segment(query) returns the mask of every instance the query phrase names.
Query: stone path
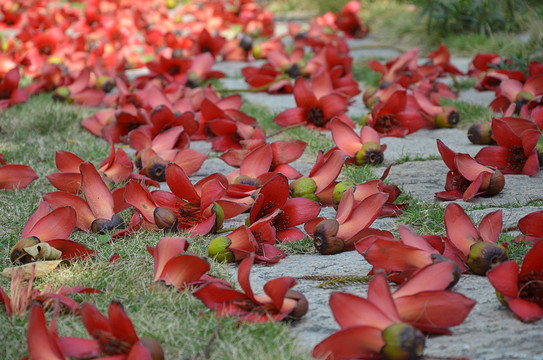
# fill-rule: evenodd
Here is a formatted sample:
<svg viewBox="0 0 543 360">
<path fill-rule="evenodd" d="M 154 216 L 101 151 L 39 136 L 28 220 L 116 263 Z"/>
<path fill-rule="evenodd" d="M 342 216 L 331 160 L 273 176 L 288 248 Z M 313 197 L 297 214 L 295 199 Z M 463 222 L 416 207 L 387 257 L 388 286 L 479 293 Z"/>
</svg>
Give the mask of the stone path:
<svg viewBox="0 0 543 360">
<path fill-rule="evenodd" d="M 464 274 L 454 289 L 477 301 L 477 305 L 463 324 L 452 329 L 454 336 L 431 337 L 427 340 L 425 354 L 430 356 L 455 357 L 463 356 L 475 359 L 543 359 L 543 321 L 533 324 L 523 324 L 498 302 L 493 288 L 485 277 Z M 333 275 L 365 275 L 371 267 L 358 252 L 347 252 L 332 256 L 312 255 L 291 255 L 272 266 L 254 266 L 251 275 L 252 288 L 258 292 L 267 281 L 280 276 Z M 485 214 L 501 208 L 504 214 L 504 227 L 514 226 L 526 213 L 542 209 L 540 207 L 524 206 L 529 200 L 541 200 L 543 196 L 543 174 L 532 177 L 507 175 L 505 188 L 501 194 L 491 198 L 478 198 L 471 203 L 458 202 L 478 221 Z M 320 341 L 338 329 L 328 306 L 329 295 L 334 291 L 343 291 L 365 296 L 367 286 L 362 284 L 342 286 L 332 290 L 317 288 L 317 282 L 300 279 L 296 289 L 304 293 L 310 304 L 309 312 L 303 319 L 293 324 L 293 331 L 297 336 L 301 346 L 309 351 Z M 423 130 L 403 138 L 385 138 L 381 141 L 388 146 L 384 156 L 389 163 L 402 159 L 418 160 L 439 157 L 435 139 L 440 139 L 453 150 L 475 155 L 481 147 L 472 144 L 468 141 L 465 130 L 451 129 L 434 130 Z M 435 202 L 434 193 L 443 190 L 447 168 L 441 160 L 409 161 L 392 167 L 388 179 L 415 198 L 427 202 Z M 243 94 L 244 101 L 267 106 L 275 113 L 295 106 L 293 95 L 270 95 L 263 93 Z M 226 88 L 248 88 L 239 72 L 247 63 L 228 62 L 216 64 L 215 69 L 225 72 L 229 77 L 221 81 Z M 233 170 L 218 158 L 206 160 L 203 168 L 195 175 L 195 181 L 214 172 L 226 173 Z M 468 89 L 460 94 L 460 100 L 480 105 L 487 106 L 493 97 L 492 93 L 481 93 Z M 371 49 L 352 52 L 353 57 L 376 57 L 387 58 L 398 55 L 397 51 L 386 49 Z M 378 219 L 373 226 L 377 228 L 391 230 L 397 229 L 398 223 L 396 219 Z M 359 118 L 368 111 L 362 103 L 360 94 L 348 114 Z M 313 165 L 307 158 L 294 163 L 299 171 L 306 174 Z M 461 58 L 452 60 L 461 70 L 466 71 L 470 59 Z M 205 152 L 211 151 L 208 143 L 193 143 L 196 149 Z M 376 43 L 371 37 L 360 41 L 352 41 L 350 45 L 364 45 Z M 225 226 L 241 225 L 245 220 L 240 218 L 229 221 Z M 328 208 L 321 215 L 331 217 L 335 216 L 335 210 Z M 489 208 L 469 211 L 475 206 L 493 206 Z M 384 167 L 374 169 L 375 176 L 380 176 Z M 231 270 L 234 275 L 238 266 L 231 266 Z"/>
</svg>

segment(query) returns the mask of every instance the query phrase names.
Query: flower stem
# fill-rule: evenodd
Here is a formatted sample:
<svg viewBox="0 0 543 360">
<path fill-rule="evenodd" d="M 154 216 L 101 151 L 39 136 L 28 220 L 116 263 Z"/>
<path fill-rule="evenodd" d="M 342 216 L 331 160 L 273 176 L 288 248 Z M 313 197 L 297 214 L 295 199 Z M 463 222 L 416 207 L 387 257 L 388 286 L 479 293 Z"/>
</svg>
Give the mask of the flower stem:
<svg viewBox="0 0 543 360">
<path fill-rule="evenodd" d="M 237 227 L 233 227 L 231 228 L 220 229 L 215 232 L 215 233 L 219 234 L 220 233 L 225 233 L 233 231 L 239 228 Z"/>
</svg>

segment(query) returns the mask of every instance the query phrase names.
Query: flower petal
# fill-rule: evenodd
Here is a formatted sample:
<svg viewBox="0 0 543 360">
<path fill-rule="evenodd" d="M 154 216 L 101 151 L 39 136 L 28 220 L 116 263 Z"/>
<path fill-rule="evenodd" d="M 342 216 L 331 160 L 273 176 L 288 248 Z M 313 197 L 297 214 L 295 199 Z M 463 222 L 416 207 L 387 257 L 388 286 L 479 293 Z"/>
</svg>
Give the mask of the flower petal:
<svg viewBox="0 0 543 360">
<path fill-rule="evenodd" d="M 152 224 L 155 224 L 154 215 L 154 210 L 158 207 L 146 187 L 139 183 L 131 179 L 127 184 L 124 196 L 126 203 L 130 204 L 140 212 L 146 220 Z"/>
<path fill-rule="evenodd" d="M 168 262 L 170 260 L 176 256 L 184 253 L 187 248 L 189 244 L 186 238 L 180 237 L 163 237 L 158 243 L 156 247 L 147 247 L 147 250 L 150 252 L 154 259 L 154 276 L 153 281 L 157 281 L 161 276 L 164 268 Z"/>
<path fill-rule="evenodd" d="M 395 323 L 391 318 L 389 314 L 386 314 L 372 302 L 368 300 L 352 294 L 346 293 L 334 292 L 330 297 L 330 307 L 335 319 L 342 329 L 358 326 L 370 326 L 383 329 Z"/>
<path fill-rule="evenodd" d="M 368 287 L 367 299 L 374 304 L 378 306 L 380 310 L 394 320 L 399 321 L 400 317 L 397 310 L 392 297 L 391 293 L 390 288 L 385 277 L 382 272 L 380 272 L 369 282 Z"/>
<path fill-rule="evenodd" d="M 281 277 L 270 280 L 266 283 L 263 288 L 264 292 L 270 297 L 275 307 L 279 310 L 282 308 L 286 293 L 288 290 L 297 284 L 297 282 L 294 278 L 290 277 Z"/>
<path fill-rule="evenodd" d="M 440 261 L 426 266 L 415 273 L 395 291 L 392 295 L 396 300 L 404 296 L 416 295 L 417 293 L 425 291 L 434 291 L 446 289 L 450 284 L 453 277 L 454 263 L 450 261 Z"/>
<path fill-rule="evenodd" d="M 518 297 L 518 281 L 519 265 L 514 261 L 507 261 L 496 266 L 489 271 L 488 270 L 487 276 L 489 280 L 496 290 L 505 296 L 512 298 Z"/>
<path fill-rule="evenodd" d="M 167 165 L 166 172 L 166 181 L 172 193 L 181 198 L 189 201 L 195 203 L 200 203 L 200 196 L 182 168 L 178 165 L 174 163 Z"/>
<path fill-rule="evenodd" d="M 475 156 L 475 160 L 481 164 L 495 167 L 499 169 L 504 169 L 508 168 L 508 153 L 509 149 L 507 147 L 497 146 L 488 146 L 481 149 Z"/>
<path fill-rule="evenodd" d="M 113 198 L 111 192 L 107 186 L 106 186 L 96 168 L 89 162 L 83 162 L 80 166 L 82 189 L 89 207 L 97 219 L 98 218 L 111 220 L 114 214 L 113 210 L 114 204 Z"/>
<path fill-rule="evenodd" d="M 543 308 L 537 304 L 519 298 L 515 298 L 508 301 L 508 305 L 511 311 L 517 315 L 522 321 L 527 323 L 534 322 L 543 318 Z"/>
<path fill-rule="evenodd" d="M 205 259 L 193 254 L 182 254 L 174 257 L 167 262 L 160 273 L 158 280 L 164 280 L 167 285 L 172 285 L 179 289 L 183 289 L 189 284 L 199 280 L 202 276 L 204 274 L 210 270 L 210 265 Z"/>
<path fill-rule="evenodd" d="M 475 305 L 476 301 L 468 298 L 461 294 L 448 291 L 424 291 L 414 295 L 404 296 L 394 299 L 402 321 L 409 323 L 414 326 L 424 325 L 424 331 L 431 332 L 431 327 L 440 328 L 446 328 L 458 325 L 462 323 Z M 436 332 L 440 333 L 439 328 Z"/>
<path fill-rule="evenodd" d="M 48 331 L 44 314 L 41 305 L 33 304 L 31 308 L 28 324 L 27 338 L 28 350 L 28 354 L 31 359 L 43 359 L 45 358 L 53 360 L 64 360 L 65 358 L 58 348 Z"/>
<path fill-rule="evenodd" d="M 273 157 L 273 153 L 270 144 L 266 143 L 250 152 L 243 161 L 240 168 L 242 175 L 246 175 L 252 178 L 256 178 L 264 173 L 268 172 L 271 166 Z"/>
<path fill-rule="evenodd" d="M 39 177 L 32 168 L 26 165 L 10 164 L 0 167 L 0 189 L 10 190 L 15 188 L 22 189 L 26 187 L 36 179 Z"/>
<path fill-rule="evenodd" d="M 522 264 L 521 271 L 519 275 L 521 277 L 528 275 L 532 272 L 539 273 L 543 272 L 543 261 L 540 260 L 543 258 L 543 241 L 540 241 L 533 245 L 533 246 L 528 252 L 525 256 Z"/>
<path fill-rule="evenodd" d="M 445 210 L 444 219 L 447 236 L 450 242 L 466 256 L 469 254 L 470 248 L 473 243 L 479 239 L 479 235 L 471 220 L 461 207 L 455 203 L 450 203 Z"/>
<path fill-rule="evenodd" d="M 111 328 L 112 334 L 117 338 L 125 341 L 131 345 L 135 344 L 139 339 L 137 335 L 131 320 L 126 313 L 123 306 L 119 301 L 114 300 L 110 302 L 108 310 L 108 315 L 109 321 Z"/>
<path fill-rule="evenodd" d="M 377 358 L 381 349 L 385 344 L 381 334 L 382 330 L 371 326 L 358 326 L 352 328 L 344 329 L 337 331 L 316 345 L 312 352 L 312 356 L 319 358 L 325 358 L 328 360 L 351 359 L 356 358 Z"/>
<path fill-rule="evenodd" d="M 502 210 L 498 210 L 493 212 L 486 214 L 482 219 L 478 227 L 478 231 L 482 239 L 487 242 L 496 243 L 498 237 L 501 232 L 503 224 L 502 219 Z"/>
<path fill-rule="evenodd" d="M 333 119 L 331 122 L 331 129 L 332 137 L 337 147 L 340 149 L 350 157 L 354 157 L 355 154 L 362 148 L 362 144 L 359 136 L 355 133 L 353 129 L 342 121 L 338 119 Z"/>
</svg>

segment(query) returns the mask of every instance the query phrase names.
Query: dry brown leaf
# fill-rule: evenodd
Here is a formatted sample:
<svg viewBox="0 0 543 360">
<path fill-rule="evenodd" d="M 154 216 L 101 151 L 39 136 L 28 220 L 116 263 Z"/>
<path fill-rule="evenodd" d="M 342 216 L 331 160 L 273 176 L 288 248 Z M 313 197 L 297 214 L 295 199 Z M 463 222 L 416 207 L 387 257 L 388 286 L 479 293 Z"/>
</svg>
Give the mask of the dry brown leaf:
<svg viewBox="0 0 543 360">
<path fill-rule="evenodd" d="M 5 268 L 2 272 L 1 275 L 8 278 L 12 278 L 12 271 L 19 269 L 22 269 L 24 273 L 23 279 L 26 280 L 30 278 L 34 267 L 35 267 L 35 272 L 34 277 L 37 278 L 42 277 L 46 275 L 52 271 L 61 264 L 65 260 L 50 260 L 48 261 L 40 261 L 23 265 Z"/>
</svg>

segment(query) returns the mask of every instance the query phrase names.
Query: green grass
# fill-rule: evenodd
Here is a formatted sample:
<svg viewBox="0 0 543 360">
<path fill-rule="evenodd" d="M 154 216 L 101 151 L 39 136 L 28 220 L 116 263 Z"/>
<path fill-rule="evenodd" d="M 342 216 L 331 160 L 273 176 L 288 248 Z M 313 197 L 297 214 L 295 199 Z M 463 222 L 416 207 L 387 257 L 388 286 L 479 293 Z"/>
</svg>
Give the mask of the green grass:
<svg viewBox="0 0 543 360">
<path fill-rule="evenodd" d="M 187 291 L 178 291 L 152 282 L 153 270 L 153 259 L 145 249 L 146 245 L 155 246 L 164 233 L 143 230 L 110 244 L 103 242 L 108 237 L 76 231 L 69 237 L 97 251 L 97 255 L 85 261 L 74 261 L 68 266 L 56 270 L 35 282 L 37 289 L 48 283 L 71 286 L 79 285 L 95 287 L 101 290 L 100 294 L 72 296 L 78 301 L 88 301 L 97 306 L 100 311 L 106 312 L 111 299 L 121 300 L 140 337 L 153 337 L 161 343 L 168 359 L 192 359 L 209 357 L 215 359 L 253 358 L 258 351 L 258 359 L 310 359 L 309 354 L 301 351 L 285 323 L 252 324 L 238 324 L 235 319 L 220 319 Z M 79 123 L 96 110 L 52 102 L 49 95 L 40 95 L 25 103 L 0 112 L 0 151 L 8 162 L 30 165 L 41 176 L 26 189 L 0 192 L 0 264 L 2 268 L 8 267 L 10 249 L 19 239 L 23 226 L 45 193 L 55 190 L 44 176 L 57 171 L 53 156 L 58 149 L 73 152 L 83 159 L 92 161 L 96 165 L 110 153 L 108 144 L 87 132 Z M 16 359 L 26 355 L 27 314 L 21 318 L 14 316 L 10 319 L 4 318 L 4 326 L 0 327 L 0 335 L 8 347 L 1 347 L 0 359 Z M 59 335 L 89 338 L 78 316 L 61 314 L 57 320 Z M 211 274 L 235 283 L 236 268 L 210 260 Z M 212 236 L 191 239 L 189 251 L 203 256 L 207 256 L 207 245 Z M 286 253 L 303 253 L 311 251 L 307 238 L 299 243 L 281 245 Z M 10 281 L 1 277 L 0 286 L 9 293 Z M 207 346 L 220 321 L 220 328 L 217 338 Z M 115 253 L 121 256 L 116 263 L 110 264 L 108 260 Z M 120 214 L 127 220 L 131 211 Z M 254 292 L 261 293 L 262 289 L 255 288 Z"/>
<path fill-rule="evenodd" d="M 440 36 L 435 32 L 428 34 L 426 30 L 426 24 L 425 19 L 420 17 L 421 9 L 407 1 L 391 0 L 374 1 L 362 0 L 361 18 L 370 28 L 379 41 L 385 44 L 404 47 L 408 49 L 414 46 L 420 47 L 423 56 L 437 48 L 441 42 L 448 46 L 453 55 L 470 57 L 479 52 L 494 52 L 504 56 L 522 55 L 527 56 L 533 51 L 541 46 L 543 35 L 543 11 L 540 4 L 531 4 L 527 7 L 523 7 L 516 10 L 520 26 L 520 31 L 526 33 L 529 39 L 527 43 L 520 42 L 518 34 L 498 32 L 486 37 L 478 33 L 464 34 L 454 34 L 447 36 Z"/>
<path fill-rule="evenodd" d="M 474 123 L 479 123 L 491 121 L 497 114 L 492 111 L 491 109 L 486 106 L 479 105 L 466 102 L 461 100 L 451 99 L 446 99 L 442 98 L 440 101 L 440 105 L 451 105 L 455 107 L 458 111 L 460 115 L 460 119 L 456 127 L 462 129 L 467 129 Z"/>
</svg>

